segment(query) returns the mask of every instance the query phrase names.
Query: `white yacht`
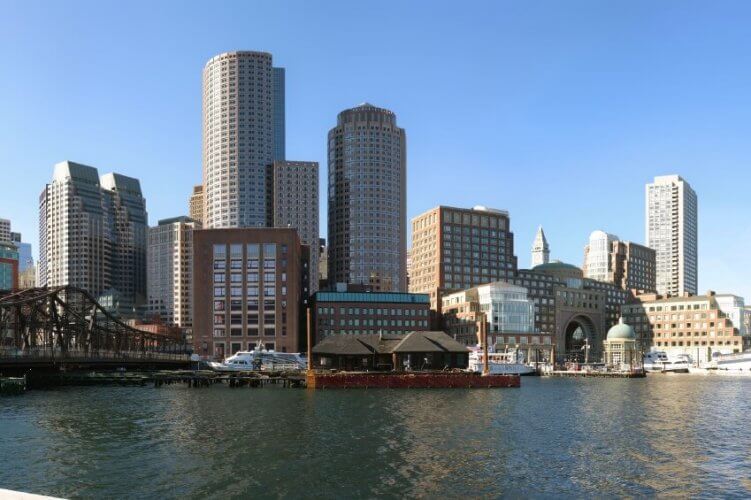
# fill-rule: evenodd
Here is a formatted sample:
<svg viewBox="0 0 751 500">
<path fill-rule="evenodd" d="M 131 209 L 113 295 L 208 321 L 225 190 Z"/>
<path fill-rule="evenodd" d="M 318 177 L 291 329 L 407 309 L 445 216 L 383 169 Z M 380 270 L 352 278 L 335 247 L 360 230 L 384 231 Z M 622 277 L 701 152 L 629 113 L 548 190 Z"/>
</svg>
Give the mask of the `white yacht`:
<svg viewBox="0 0 751 500">
<path fill-rule="evenodd" d="M 688 373 L 693 363 L 692 358 L 687 354 L 678 354 L 672 360 L 665 351 L 650 351 L 644 355 L 643 362 L 643 367 L 646 372 L 658 373 Z"/>
<path fill-rule="evenodd" d="M 718 353 L 713 353 L 711 361 L 702 363 L 700 367 L 691 369 L 691 373 L 726 375 L 744 375 L 751 376 L 751 350 L 739 353 L 730 353 L 726 354 Z"/>
<path fill-rule="evenodd" d="M 298 353 L 286 353 L 276 352 L 272 350 L 268 351 L 260 347 L 250 351 L 239 351 L 233 355 L 227 358 L 222 363 L 210 362 L 209 366 L 216 371 L 228 372 L 260 370 L 262 371 L 277 370 L 307 370 L 307 362 L 305 358 Z"/>
<path fill-rule="evenodd" d="M 521 354 L 514 351 L 504 353 L 488 352 L 488 365 L 490 374 L 506 374 L 529 375 L 536 373 L 534 367 L 526 365 L 519 359 Z M 468 371 L 482 373 L 484 366 L 484 356 L 482 350 L 477 346 L 469 355 Z"/>
</svg>

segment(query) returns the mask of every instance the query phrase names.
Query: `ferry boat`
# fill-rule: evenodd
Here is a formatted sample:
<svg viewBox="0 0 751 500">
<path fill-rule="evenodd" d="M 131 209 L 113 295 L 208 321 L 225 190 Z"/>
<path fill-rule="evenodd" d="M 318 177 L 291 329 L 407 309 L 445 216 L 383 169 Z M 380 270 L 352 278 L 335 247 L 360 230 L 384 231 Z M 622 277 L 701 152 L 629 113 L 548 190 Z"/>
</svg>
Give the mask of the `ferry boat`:
<svg viewBox="0 0 751 500">
<path fill-rule="evenodd" d="M 693 364 L 692 358 L 687 354 L 677 354 L 674 359 L 670 359 L 665 351 L 650 351 L 644 355 L 643 362 L 643 367 L 646 372 L 657 373 L 689 373 L 689 369 Z"/>
<path fill-rule="evenodd" d="M 222 363 L 212 362 L 209 363 L 209 367 L 216 371 L 225 372 L 248 371 L 259 370 L 263 371 L 274 370 L 307 370 L 307 361 L 300 353 L 283 353 L 258 347 L 254 350 L 250 351 L 239 351 L 233 355 L 227 358 Z"/>
<path fill-rule="evenodd" d="M 535 373 L 535 368 L 520 362 L 518 353 L 514 350 L 505 353 L 489 352 L 488 357 L 489 373 L 494 375 L 502 374 L 531 375 Z M 484 357 L 481 349 L 477 347 L 470 353 L 469 358 L 468 371 L 482 373 L 484 368 Z"/>
</svg>

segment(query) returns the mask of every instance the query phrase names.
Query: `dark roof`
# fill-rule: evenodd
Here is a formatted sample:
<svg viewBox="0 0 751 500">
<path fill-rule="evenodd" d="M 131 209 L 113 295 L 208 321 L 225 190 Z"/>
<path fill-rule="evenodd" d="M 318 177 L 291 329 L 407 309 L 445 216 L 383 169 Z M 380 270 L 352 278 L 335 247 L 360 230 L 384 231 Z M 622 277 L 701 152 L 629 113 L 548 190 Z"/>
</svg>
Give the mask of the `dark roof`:
<svg viewBox="0 0 751 500">
<path fill-rule="evenodd" d="M 435 352 L 464 353 L 468 352 L 468 348 L 456 341 L 444 332 L 438 331 L 416 331 L 405 335 L 389 334 L 335 335 L 328 336 L 313 348 L 313 354 L 350 355 L 390 354 L 394 352 L 403 353 L 420 353 Z"/>
<path fill-rule="evenodd" d="M 327 337 L 313 347 L 312 351 L 316 354 L 356 355 L 370 355 L 374 351 L 364 343 L 349 335 L 332 335 Z"/>
<path fill-rule="evenodd" d="M 430 331 L 426 332 L 413 332 L 409 334 L 395 347 L 394 351 L 404 353 L 427 352 L 468 352 L 467 347 L 459 343 L 445 333 L 440 331 Z"/>
</svg>

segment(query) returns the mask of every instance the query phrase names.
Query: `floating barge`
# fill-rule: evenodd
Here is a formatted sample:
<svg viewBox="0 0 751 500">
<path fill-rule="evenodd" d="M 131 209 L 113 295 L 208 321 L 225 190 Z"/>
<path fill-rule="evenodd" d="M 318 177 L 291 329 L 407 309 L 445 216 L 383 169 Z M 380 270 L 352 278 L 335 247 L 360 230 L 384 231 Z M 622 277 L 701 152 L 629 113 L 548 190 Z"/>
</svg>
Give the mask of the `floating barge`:
<svg viewBox="0 0 751 500">
<path fill-rule="evenodd" d="M 520 387 L 520 375 L 491 375 L 483 376 L 479 373 L 467 372 L 413 372 L 409 373 L 397 372 L 330 372 L 310 371 L 307 375 L 307 387 L 311 389 L 390 388 L 514 388 Z"/>
</svg>

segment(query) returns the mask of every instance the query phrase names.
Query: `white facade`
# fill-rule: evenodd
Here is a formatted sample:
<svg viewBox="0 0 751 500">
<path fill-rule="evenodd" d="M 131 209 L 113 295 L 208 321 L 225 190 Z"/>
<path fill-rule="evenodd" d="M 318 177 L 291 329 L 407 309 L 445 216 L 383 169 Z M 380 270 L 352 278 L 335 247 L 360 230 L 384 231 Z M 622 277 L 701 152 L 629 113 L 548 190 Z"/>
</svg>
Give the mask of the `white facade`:
<svg viewBox="0 0 751 500">
<path fill-rule="evenodd" d="M 308 292 L 311 294 L 318 290 L 319 279 L 318 266 L 320 250 L 319 215 L 319 166 L 317 162 L 283 161 L 276 161 L 273 165 L 273 196 L 274 202 L 273 223 L 274 227 L 283 228 L 289 227 L 296 229 L 303 245 L 308 245 L 310 249 L 310 276 Z"/>
<path fill-rule="evenodd" d="M 485 313 L 489 326 L 489 332 L 493 333 L 497 332 L 534 333 L 535 306 L 533 301 L 527 297 L 527 288 L 502 282 L 496 282 L 477 287 L 478 300 L 480 305 L 480 310 Z"/>
<path fill-rule="evenodd" d="M 659 294 L 675 296 L 687 293 L 697 294 L 698 222 L 698 204 L 696 194 L 687 182 L 677 175 L 655 177 L 654 183 L 646 184 L 646 217 L 645 224 L 647 245 L 656 251 L 656 287 Z"/>
<path fill-rule="evenodd" d="M 751 334 L 747 329 L 745 322 L 746 318 L 746 310 L 743 297 L 727 294 L 717 294 L 715 297 L 717 304 L 722 312 L 726 314 L 726 315 L 739 330 L 739 334 L 743 336 Z"/>
<path fill-rule="evenodd" d="M 161 220 L 158 225 L 149 229 L 148 264 L 148 309 L 150 314 L 159 316 L 163 322 L 183 328 L 192 327 L 192 280 L 193 230 L 201 227 L 199 223 L 187 217 L 177 217 L 177 218 Z"/>
<path fill-rule="evenodd" d="M 549 257 L 550 253 L 549 246 L 544 233 L 542 226 L 539 226 L 535 239 L 533 243 L 531 255 L 531 267 L 534 268 L 535 266 L 549 263 Z"/>
<path fill-rule="evenodd" d="M 583 267 L 584 277 L 600 281 L 609 282 L 612 278 L 611 259 L 612 247 L 612 243 L 618 240 L 618 237 L 600 230 L 596 230 L 591 233 L 588 244 L 585 248 L 585 259 Z"/>
</svg>

